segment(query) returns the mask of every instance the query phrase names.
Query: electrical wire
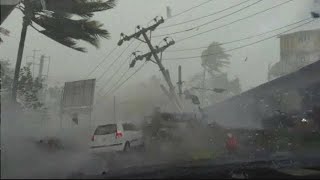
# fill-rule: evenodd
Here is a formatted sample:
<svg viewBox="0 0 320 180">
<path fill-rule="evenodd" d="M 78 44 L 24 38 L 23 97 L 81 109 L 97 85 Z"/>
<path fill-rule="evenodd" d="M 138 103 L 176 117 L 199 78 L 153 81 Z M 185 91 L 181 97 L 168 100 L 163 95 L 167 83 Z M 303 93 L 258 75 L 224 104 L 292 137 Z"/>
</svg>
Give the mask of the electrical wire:
<svg viewBox="0 0 320 180">
<path fill-rule="evenodd" d="M 131 55 L 131 53 L 122 63 L 118 68 L 109 79 L 108 79 L 104 85 L 102 85 L 102 89 L 101 87 L 100 92 L 104 90 L 103 89 L 107 86 L 108 86 L 108 85 L 114 77 L 125 64 L 125 62 L 126 64 L 129 58 L 130 60 Z M 143 42 L 139 42 L 139 43 L 134 49 L 134 51 L 136 51 L 142 43 Z"/>
<path fill-rule="evenodd" d="M 87 78 L 91 76 L 92 74 L 93 73 L 100 67 L 102 63 L 104 63 L 107 59 L 118 47 L 119 46 L 115 46 L 102 60 L 103 61 L 100 61 L 96 67 L 91 71 L 90 71 L 86 77 Z"/>
<path fill-rule="evenodd" d="M 235 14 L 244 10 L 263 1 L 264 0 L 259 0 L 242 8 L 238 10 L 221 17 L 218 18 L 207 22 L 184 30 L 181 30 L 174 32 L 163 34 L 152 36 L 155 37 L 160 37 L 167 36 L 171 35 L 178 34 L 190 31 L 210 24 L 217 21 L 225 18 Z"/>
<path fill-rule="evenodd" d="M 177 41 L 176 42 L 176 43 L 181 42 L 194 37 L 210 32 L 215 30 L 220 29 L 227 26 L 238 22 L 252 17 L 257 15 L 271 10 L 275 8 L 279 7 L 292 1 L 294 0 L 289 0 L 287 1 L 286 1 L 277 5 L 273 6 L 262 11 L 260 11 L 256 13 L 250 15 L 236 20 L 221 26 L 211 29 L 204 31 L 200 33 L 195 34 L 184 38 Z"/>
<path fill-rule="evenodd" d="M 272 32 L 277 31 L 284 28 L 297 24 L 298 24 L 305 21 L 312 19 L 313 18 L 309 17 L 304 19 L 303 19 L 290 24 L 288 24 L 284 26 L 274 29 L 258 34 L 249 36 L 242 38 L 230 41 L 220 43 L 217 45 L 215 46 L 219 46 L 229 44 L 246 40 L 261 36 Z M 204 46 L 202 47 L 187 48 L 183 49 L 169 50 L 165 51 L 168 52 L 173 52 L 190 51 L 195 50 L 204 49 L 208 48 L 208 46 Z"/>
<path fill-rule="evenodd" d="M 115 59 L 114 60 L 102 74 L 97 80 L 101 80 L 101 79 L 109 70 L 115 63 L 127 50 L 133 43 L 135 41 L 131 41 L 125 49 L 121 52 L 119 56 Z"/>
<path fill-rule="evenodd" d="M 181 12 L 166 19 L 167 20 L 172 19 L 185 13 L 197 8 L 214 0 L 209 0 L 207 1 L 206 1 L 202 3 L 201 3 L 198 5 L 192 7 Z"/>
<path fill-rule="evenodd" d="M 121 86 L 134 76 L 135 74 L 141 70 L 148 61 L 145 61 L 135 72 L 124 81 L 115 88 L 112 93 L 113 93 L 118 90 Z M 107 96 L 111 90 L 110 88 L 110 90 L 103 96 Z M 126 70 L 126 73 L 124 73 L 122 77 L 129 72 L 129 68 L 127 72 Z M 120 82 L 120 81 L 121 80 L 117 81 Z"/>
<path fill-rule="evenodd" d="M 218 14 L 233 8 L 239 6 L 248 2 L 252 0 L 246 0 L 246 1 L 236 4 L 216 12 L 203 16 L 189 20 L 173 24 L 165 26 L 159 27 L 157 28 L 159 29 L 163 29 L 176 26 L 184 24 L 195 21 L 208 17 Z"/>
<path fill-rule="evenodd" d="M 298 28 L 310 23 L 316 20 L 313 19 L 312 20 L 300 25 L 290 29 L 278 34 L 262 39 L 258 41 L 256 41 L 252 43 L 247 44 L 243 46 L 241 46 L 227 50 L 226 50 L 222 52 L 210 54 L 198 56 L 181 57 L 176 58 L 172 58 L 162 59 L 165 60 L 179 60 L 192 59 L 201 57 L 205 57 L 219 54 L 236 50 L 251 46 L 252 45 L 257 44 L 264 41 L 271 39 L 275 37 L 277 37 L 285 33 Z"/>
</svg>

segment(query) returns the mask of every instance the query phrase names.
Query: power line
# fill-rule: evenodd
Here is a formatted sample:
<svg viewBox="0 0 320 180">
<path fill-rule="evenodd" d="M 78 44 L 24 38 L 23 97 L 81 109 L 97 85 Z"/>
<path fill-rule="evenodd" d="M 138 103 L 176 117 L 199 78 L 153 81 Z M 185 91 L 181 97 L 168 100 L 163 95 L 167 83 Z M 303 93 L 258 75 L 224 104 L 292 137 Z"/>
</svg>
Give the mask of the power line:
<svg viewBox="0 0 320 180">
<path fill-rule="evenodd" d="M 132 44 L 134 41 L 133 41 L 131 42 L 130 42 L 126 48 L 121 52 L 119 56 L 115 59 L 114 60 L 111 64 L 98 79 L 99 80 L 104 76 L 115 63 L 125 52 Z"/>
<path fill-rule="evenodd" d="M 177 41 L 176 42 L 176 43 L 179 42 L 195 37 L 212 31 L 222 28 L 227 26 L 238 22 L 252 17 L 262 13 L 266 12 L 283 5 L 288 3 L 294 0 L 289 0 L 287 1 L 282 3 L 271 7 L 264 10 L 250 15 L 236 20 L 221 26 L 211 29 L 204 31 L 200 33 L 189 36 L 184 38 Z"/>
<path fill-rule="evenodd" d="M 110 83 L 113 78 L 125 64 L 126 62 L 127 64 L 127 60 L 130 59 L 131 55 L 131 53 L 122 63 L 118 68 L 113 74 L 106 82 L 102 87 L 100 90 L 100 91 L 104 91 L 102 90 Z M 136 51 L 142 43 L 141 41 L 134 49 L 134 51 Z"/>
<path fill-rule="evenodd" d="M 238 10 L 221 17 L 218 18 L 207 22 L 193 27 L 188 29 L 176 31 L 176 32 L 169 33 L 152 36 L 155 37 L 160 37 L 167 36 L 171 35 L 178 34 L 190 31 L 205 26 L 222 19 L 230 16 L 246 9 L 263 1 L 264 0 L 259 0 L 242 8 Z"/>
<path fill-rule="evenodd" d="M 243 46 L 241 46 L 227 50 L 226 50 L 222 52 L 210 54 L 198 56 L 183 57 L 173 58 L 163 59 L 166 60 L 175 60 L 192 59 L 202 57 L 210 56 L 232 51 L 244 48 L 252 45 L 257 44 L 264 41 L 271 39 L 275 37 L 279 37 L 278 36 L 290 31 L 296 29 L 312 22 L 315 21 L 314 19 L 305 23 L 290 29 L 278 34 L 262 39 L 258 41 L 256 41 L 252 43 L 247 44 Z"/>
<path fill-rule="evenodd" d="M 157 28 L 159 29 L 163 29 L 176 26 L 184 24 L 195 21 L 208 17 L 218 14 L 233 8 L 239 6 L 248 2 L 252 0 L 246 0 L 246 1 L 236 4 L 216 12 L 203 16 L 189 20 L 182 22 L 178 23 L 165 26 Z"/>
<path fill-rule="evenodd" d="M 249 36 L 242 38 L 230 41 L 220 43 L 217 45 L 216 46 L 224 45 L 233 43 L 238 42 L 245 40 L 252 39 L 252 38 L 261 36 L 272 32 L 277 31 L 284 28 L 297 24 L 298 24 L 305 21 L 312 19 L 313 18 L 308 17 L 308 18 L 303 19 L 290 24 L 288 24 L 284 26 L 274 29 L 258 34 Z M 167 52 L 174 52 L 189 51 L 194 50 L 205 49 L 209 47 L 207 46 L 203 47 L 187 48 L 183 49 L 171 50 L 167 50 Z"/>
<path fill-rule="evenodd" d="M 167 20 L 172 19 L 178 16 L 190 11 L 199 7 L 212 1 L 214 0 L 209 0 L 207 1 L 206 1 L 198 5 L 192 7 L 181 12 L 166 19 Z"/>
<path fill-rule="evenodd" d="M 108 56 L 106 56 L 101 60 L 103 61 L 100 61 L 96 67 L 90 72 L 89 73 L 86 77 L 87 78 L 98 69 L 99 66 L 106 61 L 109 56 L 119 47 L 117 46 L 116 46 L 106 55 Z"/>
<path fill-rule="evenodd" d="M 135 72 L 124 81 L 116 87 L 113 91 L 114 92 L 118 90 L 121 86 L 134 76 L 137 72 L 141 70 L 148 61 L 145 61 Z M 103 96 L 107 96 L 111 89 L 110 90 Z"/>
<path fill-rule="evenodd" d="M 126 75 L 130 70 L 130 68 L 128 68 L 121 76 L 115 84 L 111 87 L 109 89 L 105 94 L 104 96 L 106 96 L 108 94 L 117 86 L 124 76 L 126 76 Z"/>
</svg>

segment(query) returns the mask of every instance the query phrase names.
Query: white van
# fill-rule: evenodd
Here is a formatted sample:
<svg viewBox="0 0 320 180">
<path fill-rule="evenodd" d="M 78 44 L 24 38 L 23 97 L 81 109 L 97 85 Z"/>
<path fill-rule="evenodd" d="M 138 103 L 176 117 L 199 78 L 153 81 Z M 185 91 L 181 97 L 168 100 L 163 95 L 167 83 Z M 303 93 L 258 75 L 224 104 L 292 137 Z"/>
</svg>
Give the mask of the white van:
<svg viewBox="0 0 320 180">
<path fill-rule="evenodd" d="M 128 123 L 116 123 L 118 124 L 114 124 L 100 125 L 96 128 L 93 135 L 91 139 L 91 143 L 90 148 L 93 153 L 115 152 L 124 151 L 128 151 L 132 148 L 133 148 L 144 145 L 142 136 L 142 131 L 137 128 L 134 124 Z"/>
</svg>

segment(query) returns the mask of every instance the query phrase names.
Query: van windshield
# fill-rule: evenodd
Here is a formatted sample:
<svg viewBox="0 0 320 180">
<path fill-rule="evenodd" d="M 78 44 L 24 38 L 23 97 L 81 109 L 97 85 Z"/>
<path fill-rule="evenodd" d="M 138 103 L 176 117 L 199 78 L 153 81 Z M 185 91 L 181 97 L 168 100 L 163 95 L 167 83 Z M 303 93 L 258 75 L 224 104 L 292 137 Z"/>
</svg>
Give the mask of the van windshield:
<svg viewBox="0 0 320 180">
<path fill-rule="evenodd" d="M 110 125 L 105 125 L 97 127 L 97 128 L 94 133 L 94 135 L 103 135 L 115 133 L 117 128 L 116 125 L 117 124 L 108 124 Z"/>
</svg>

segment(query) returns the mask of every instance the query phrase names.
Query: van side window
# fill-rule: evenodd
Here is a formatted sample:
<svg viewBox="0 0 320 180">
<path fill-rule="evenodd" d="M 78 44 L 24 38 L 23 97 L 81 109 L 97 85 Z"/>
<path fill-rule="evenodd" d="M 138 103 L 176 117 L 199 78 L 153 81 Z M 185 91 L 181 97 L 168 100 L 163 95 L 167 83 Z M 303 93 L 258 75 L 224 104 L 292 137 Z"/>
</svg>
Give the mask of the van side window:
<svg viewBox="0 0 320 180">
<path fill-rule="evenodd" d="M 138 131 L 138 128 L 133 124 L 129 123 L 125 123 L 124 125 L 123 123 L 123 127 L 124 131 Z"/>
</svg>

